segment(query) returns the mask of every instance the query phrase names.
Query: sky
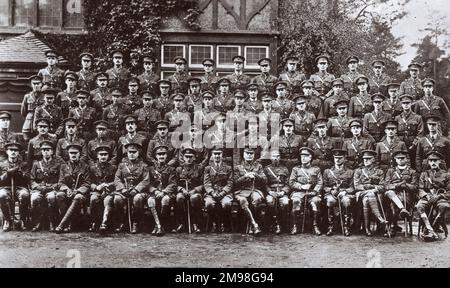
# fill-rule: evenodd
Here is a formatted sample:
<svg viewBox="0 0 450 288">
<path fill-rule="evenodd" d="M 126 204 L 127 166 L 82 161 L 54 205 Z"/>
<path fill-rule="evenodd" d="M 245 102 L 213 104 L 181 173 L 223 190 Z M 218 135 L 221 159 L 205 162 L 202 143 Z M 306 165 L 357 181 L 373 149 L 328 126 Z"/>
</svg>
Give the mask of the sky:
<svg viewBox="0 0 450 288">
<path fill-rule="evenodd" d="M 392 30 L 393 34 L 398 37 L 404 37 L 402 41 L 404 45 L 402 50 L 406 53 L 397 59 L 401 65 L 402 69 L 406 69 L 408 65 L 415 56 L 417 48 L 411 47 L 411 44 L 420 42 L 420 40 L 427 34 L 423 32 L 418 31 L 424 28 L 428 22 L 438 15 L 442 16 L 447 15 L 446 29 L 450 32 L 450 0 L 411 0 L 404 8 L 409 14 L 395 23 Z M 450 52 L 450 51 L 447 51 L 447 56 Z M 443 37 L 441 41 L 443 43 Z"/>
</svg>

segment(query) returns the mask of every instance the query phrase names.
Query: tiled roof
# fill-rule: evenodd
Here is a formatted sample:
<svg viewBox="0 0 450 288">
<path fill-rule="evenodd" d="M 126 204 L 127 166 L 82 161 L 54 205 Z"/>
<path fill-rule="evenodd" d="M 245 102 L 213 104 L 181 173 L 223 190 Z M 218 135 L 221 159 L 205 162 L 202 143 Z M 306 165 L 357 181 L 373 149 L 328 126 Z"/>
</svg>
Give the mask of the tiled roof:
<svg viewBox="0 0 450 288">
<path fill-rule="evenodd" d="M 16 37 L 10 38 L 0 42 L 0 63 L 8 62 L 11 63 L 46 63 L 46 58 L 43 52 L 50 49 L 45 43 L 38 39 L 32 31 L 29 31 L 24 34 Z M 59 56 L 59 63 L 67 61 L 61 56 Z"/>
</svg>

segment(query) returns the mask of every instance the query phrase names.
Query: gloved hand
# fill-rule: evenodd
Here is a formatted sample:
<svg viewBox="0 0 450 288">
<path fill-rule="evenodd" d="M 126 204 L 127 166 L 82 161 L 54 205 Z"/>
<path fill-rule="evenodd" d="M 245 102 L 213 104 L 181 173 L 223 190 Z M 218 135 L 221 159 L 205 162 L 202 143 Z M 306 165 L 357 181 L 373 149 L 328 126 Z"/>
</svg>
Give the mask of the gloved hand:
<svg viewBox="0 0 450 288">
<path fill-rule="evenodd" d="M 269 195 L 275 198 L 278 198 L 278 193 L 275 191 L 269 191 L 269 193 L 268 191 Z"/>
<path fill-rule="evenodd" d="M 19 169 L 19 167 L 13 167 L 15 168 L 11 168 L 7 170 L 7 175 L 10 176 L 14 176 L 18 173 Z"/>
<path fill-rule="evenodd" d="M 430 204 L 434 204 L 439 200 L 439 196 L 437 195 L 429 195 L 429 199 L 428 200 Z"/>
<path fill-rule="evenodd" d="M 306 195 L 310 198 L 316 196 L 316 192 L 307 192 Z"/>
<path fill-rule="evenodd" d="M 346 196 L 347 192 L 345 191 L 340 191 L 338 195 L 339 198 L 341 198 L 345 196 Z"/>
<path fill-rule="evenodd" d="M 193 189 L 188 192 L 190 197 L 194 195 L 196 192 L 197 191 Z"/>
<path fill-rule="evenodd" d="M 157 190 L 155 192 L 155 198 L 160 199 L 162 199 L 164 196 L 164 192 Z"/>
<path fill-rule="evenodd" d="M 73 190 L 69 189 L 67 190 L 66 191 L 66 195 L 68 198 L 72 198 L 75 194 L 75 192 Z"/>
<path fill-rule="evenodd" d="M 138 195 L 138 191 L 136 189 L 132 188 L 130 190 L 129 188 L 129 193 L 130 197 L 134 197 L 137 193 Z"/>
</svg>

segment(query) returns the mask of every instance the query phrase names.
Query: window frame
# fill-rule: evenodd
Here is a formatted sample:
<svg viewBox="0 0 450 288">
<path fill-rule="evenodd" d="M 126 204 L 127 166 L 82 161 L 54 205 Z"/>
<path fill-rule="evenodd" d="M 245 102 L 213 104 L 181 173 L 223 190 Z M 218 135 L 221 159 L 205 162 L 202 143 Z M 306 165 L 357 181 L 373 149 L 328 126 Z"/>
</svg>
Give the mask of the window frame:
<svg viewBox="0 0 450 288">
<path fill-rule="evenodd" d="M 250 69 L 259 69 L 259 65 L 249 65 L 247 62 L 248 57 L 247 56 L 247 48 L 264 48 L 266 51 L 265 57 L 268 58 L 269 56 L 269 46 L 259 45 L 246 45 L 244 48 L 244 54 L 245 60 L 246 58 L 244 65 L 245 63 L 245 68 Z"/>
<path fill-rule="evenodd" d="M 193 64 L 191 54 L 192 56 L 192 49 L 190 49 L 194 46 L 199 47 L 209 47 L 210 49 L 211 58 L 214 60 L 215 58 L 214 51 L 214 47 L 213 45 L 205 44 L 189 44 L 188 50 L 189 52 L 189 60 L 188 62 L 189 68 L 201 68 L 204 66 L 200 63 L 201 64 Z"/>
<path fill-rule="evenodd" d="M 230 68 L 234 68 L 234 66 L 233 64 L 229 65 L 225 64 L 220 64 L 219 49 L 222 47 L 233 47 L 238 48 L 238 54 L 236 55 L 241 55 L 242 50 L 242 46 L 240 45 L 222 45 L 218 44 L 216 47 L 216 67 L 219 68 L 225 68 L 223 69 Z"/>
<path fill-rule="evenodd" d="M 13 12 L 11 8 L 12 8 L 12 2 L 11 0 L 7 0 L 6 3 L 7 3 L 6 12 L 6 17 L 7 15 L 6 21 L 6 25 L 0 25 L 1 28 L 4 28 L 11 27 L 11 23 L 12 17 L 11 13 Z"/>
<path fill-rule="evenodd" d="M 164 60 L 164 48 L 167 47 L 173 47 L 182 46 L 183 48 L 183 58 L 186 58 L 186 46 L 189 46 L 185 44 L 172 43 L 174 44 L 170 43 L 168 44 L 162 44 L 161 47 L 161 67 L 172 68 L 173 68 L 174 63 L 170 62 L 171 63 L 165 63 Z"/>
</svg>

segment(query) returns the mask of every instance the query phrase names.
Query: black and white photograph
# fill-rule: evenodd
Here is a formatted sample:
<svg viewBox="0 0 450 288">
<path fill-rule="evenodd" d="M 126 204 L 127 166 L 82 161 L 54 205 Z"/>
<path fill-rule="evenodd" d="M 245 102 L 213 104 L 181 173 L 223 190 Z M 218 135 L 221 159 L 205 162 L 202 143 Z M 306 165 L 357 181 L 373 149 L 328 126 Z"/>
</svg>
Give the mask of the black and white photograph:
<svg viewBox="0 0 450 288">
<path fill-rule="evenodd" d="M 450 6 L 447 0 L 113 0 L 0 0 L 0 268 L 167 268 L 166 287 L 221 287 L 225 284 L 277 287 L 280 276 L 274 268 L 450 268 L 450 242 L 447 237 L 450 219 Z"/>
</svg>

